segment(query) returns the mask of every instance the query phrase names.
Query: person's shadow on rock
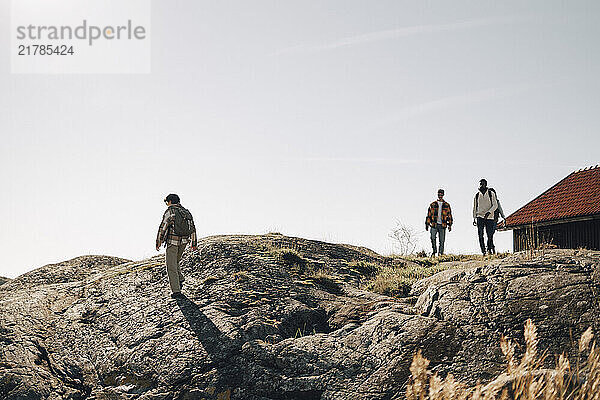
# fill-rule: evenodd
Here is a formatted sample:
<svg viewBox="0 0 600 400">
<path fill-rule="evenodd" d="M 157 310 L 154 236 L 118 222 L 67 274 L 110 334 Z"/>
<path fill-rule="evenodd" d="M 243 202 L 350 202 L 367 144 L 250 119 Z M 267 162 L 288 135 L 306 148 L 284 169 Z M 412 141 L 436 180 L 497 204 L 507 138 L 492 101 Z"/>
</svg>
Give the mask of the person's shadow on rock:
<svg viewBox="0 0 600 400">
<path fill-rule="evenodd" d="M 212 361 L 218 365 L 224 363 L 228 363 L 235 354 L 239 353 L 239 348 L 233 341 L 220 331 L 218 327 L 208 318 L 197 304 L 184 295 L 175 299 L 189 325 Z"/>
</svg>

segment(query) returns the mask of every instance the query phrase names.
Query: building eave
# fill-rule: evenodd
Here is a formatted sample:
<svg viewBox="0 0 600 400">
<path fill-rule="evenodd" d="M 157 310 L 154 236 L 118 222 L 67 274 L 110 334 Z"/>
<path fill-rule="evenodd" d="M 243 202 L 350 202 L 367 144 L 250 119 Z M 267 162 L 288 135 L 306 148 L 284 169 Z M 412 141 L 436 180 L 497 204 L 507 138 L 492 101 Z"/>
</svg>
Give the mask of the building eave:
<svg viewBox="0 0 600 400">
<path fill-rule="evenodd" d="M 498 230 L 505 231 L 509 230 L 522 229 L 527 228 L 533 226 L 537 228 L 538 227 L 548 226 L 576 222 L 595 220 L 600 220 L 600 214 L 594 214 L 592 215 L 588 215 L 566 218 L 544 221 L 534 221 L 530 223 L 516 225 L 512 225 L 503 227 L 499 227 Z"/>
</svg>

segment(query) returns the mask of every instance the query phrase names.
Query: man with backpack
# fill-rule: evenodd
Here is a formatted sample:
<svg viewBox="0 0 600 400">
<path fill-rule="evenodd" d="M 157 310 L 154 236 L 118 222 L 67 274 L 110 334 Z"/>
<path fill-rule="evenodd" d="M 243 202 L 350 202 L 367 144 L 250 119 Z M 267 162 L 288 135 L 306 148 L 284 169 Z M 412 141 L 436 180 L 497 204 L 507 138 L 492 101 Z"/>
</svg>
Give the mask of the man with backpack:
<svg viewBox="0 0 600 400">
<path fill-rule="evenodd" d="M 473 225 L 477 226 L 480 248 L 483 255 L 486 255 L 486 247 L 483 234 L 485 228 L 487 236 L 487 252 L 491 254 L 495 253 L 495 248 L 493 238 L 497 223 L 499 211 L 499 206 L 495 190 L 491 188 L 487 188 L 487 183 L 486 179 L 480 179 L 480 187 L 474 198 L 473 215 Z"/>
<path fill-rule="evenodd" d="M 188 210 L 181 206 L 178 194 L 169 194 L 164 200 L 168 208 L 165 212 L 157 234 L 156 245 L 156 250 L 159 251 L 162 244 L 164 243 L 166 247 L 166 262 L 167 272 L 172 293 L 171 298 L 182 297 L 181 291 L 182 285 L 185 279 L 181 272 L 179 265 L 184 250 L 190 239 L 192 251 L 197 249 L 197 244 L 196 231 L 192 215 Z"/>
<path fill-rule="evenodd" d="M 426 230 L 431 229 L 432 256 L 435 256 L 437 252 L 439 256 L 443 255 L 444 250 L 445 234 L 446 228 L 451 231 L 453 222 L 451 208 L 448 202 L 443 199 L 444 195 L 444 190 L 439 188 L 437 195 L 438 195 L 438 199 L 430 204 L 427 214 L 425 224 Z M 436 244 L 436 236 L 439 236 L 439 253 Z"/>
</svg>

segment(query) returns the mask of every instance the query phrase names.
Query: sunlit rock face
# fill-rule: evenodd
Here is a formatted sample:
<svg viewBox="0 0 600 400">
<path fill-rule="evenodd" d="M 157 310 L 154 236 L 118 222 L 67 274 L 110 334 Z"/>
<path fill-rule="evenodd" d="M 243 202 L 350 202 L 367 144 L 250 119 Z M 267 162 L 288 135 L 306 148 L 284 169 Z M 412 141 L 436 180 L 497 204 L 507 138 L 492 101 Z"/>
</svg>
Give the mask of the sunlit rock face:
<svg viewBox="0 0 600 400">
<path fill-rule="evenodd" d="M 200 240 L 198 251 L 186 250 L 182 262 L 184 298 L 171 299 L 162 255 L 138 262 L 103 256 L 87 256 L 43 267 L 0 285 L 0 399 L 402 399 L 413 354 L 421 348 L 432 369 L 443 375 L 450 372 L 467 382 L 489 379 L 504 368 L 498 341 L 502 333 L 522 341 L 524 320 L 532 317 L 538 328 L 540 346 L 551 354 L 571 350 L 571 337 L 576 338 L 589 326 L 597 329 L 599 311 L 597 303 L 599 252 L 553 250 L 532 258 L 520 253 L 501 260 L 464 264 L 414 284 L 409 298 L 390 298 L 360 289 L 374 271 L 356 265 L 358 261 L 390 266 L 391 261 L 367 249 L 271 234 L 259 236 L 218 236 Z"/>
</svg>

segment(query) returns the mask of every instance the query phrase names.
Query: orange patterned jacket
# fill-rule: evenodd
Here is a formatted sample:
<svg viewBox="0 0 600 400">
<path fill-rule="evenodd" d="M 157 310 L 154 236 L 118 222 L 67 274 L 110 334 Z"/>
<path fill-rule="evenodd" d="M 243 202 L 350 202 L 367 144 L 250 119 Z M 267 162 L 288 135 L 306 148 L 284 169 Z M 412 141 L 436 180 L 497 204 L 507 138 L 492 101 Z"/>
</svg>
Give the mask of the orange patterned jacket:
<svg viewBox="0 0 600 400">
<path fill-rule="evenodd" d="M 437 223 L 438 205 L 438 201 L 436 200 L 430 204 L 427 215 L 425 223 L 431 227 L 435 227 Z M 452 225 L 453 221 L 451 209 L 450 204 L 443 199 L 442 210 L 442 227 L 445 228 Z"/>
</svg>

